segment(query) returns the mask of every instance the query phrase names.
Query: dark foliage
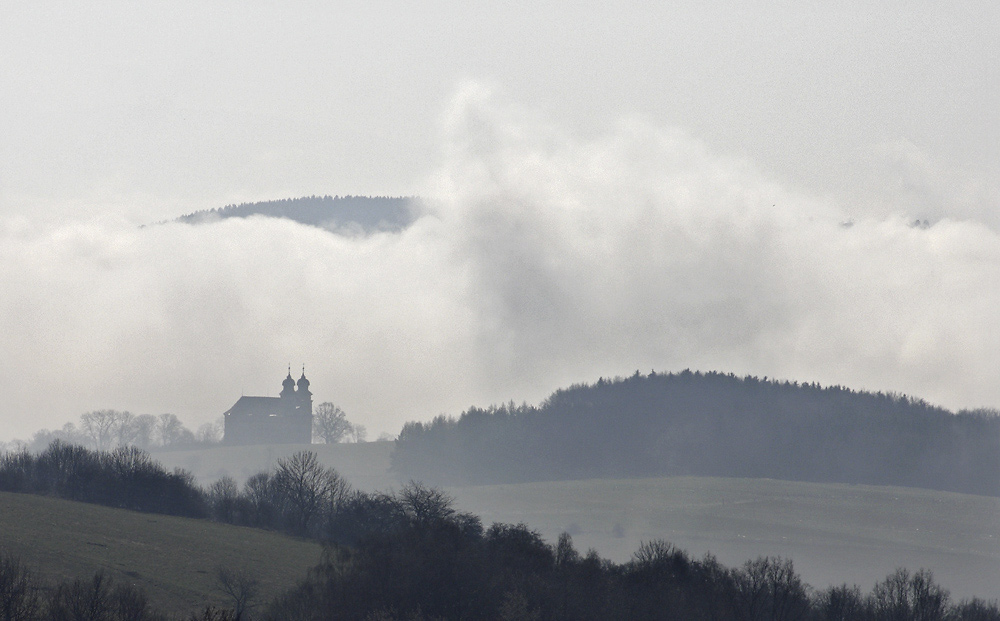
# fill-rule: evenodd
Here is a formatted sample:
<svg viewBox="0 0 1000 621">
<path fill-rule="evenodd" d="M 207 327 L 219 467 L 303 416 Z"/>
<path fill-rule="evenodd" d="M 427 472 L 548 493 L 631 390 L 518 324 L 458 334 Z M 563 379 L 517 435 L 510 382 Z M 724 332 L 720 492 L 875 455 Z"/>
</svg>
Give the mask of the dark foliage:
<svg viewBox="0 0 1000 621">
<path fill-rule="evenodd" d="M 233 479 L 226 477 L 209 486 L 207 495 L 212 517 L 219 522 L 277 530 L 293 535 L 322 538 L 327 531 L 331 518 L 351 495 L 350 486 L 334 469 L 322 466 L 313 452 L 301 451 L 286 458 L 279 459 L 273 471 L 256 473 L 248 479 L 241 490 Z"/>
<path fill-rule="evenodd" d="M 96 572 L 90 580 L 77 579 L 60 583 L 51 587 L 42 583 L 16 558 L 0 552 L 0 621 L 157 621 L 165 619 L 150 606 L 143 590 L 131 584 L 115 584 L 113 580 L 101 571 Z"/>
<path fill-rule="evenodd" d="M 735 569 L 725 568 L 710 555 L 698 560 L 662 539 L 643 543 L 629 562 L 619 565 L 602 559 L 593 551 L 579 555 L 567 533 L 553 547 L 525 524 L 494 524 L 485 530 L 477 516 L 455 510 L 450 497 L 440 490 L 410 483 L 397 493 L 350 492 L 343 486 L 339 497 L 328 485 L 332 472 L 317 466 L 305 453 L 281 462 L 275 472 L 251 477 L 260 484 L 247 489 L 247 494 L 263 491 L 264 504 L 275 503 L 267 513 L 249 509 L 250 500 L 230 481 L 213 487 L 213 511 L 220 511 L 226 497 L 233 515 L 270 515 L 290 531 L 301 527 L 301 512 L 287 503 L 292 492 L 281 490 L 282 472 L 296 472 L 326 499 L 308 534 L 326 539 L 323 560 L 299 586 L 262 607 L 262 618 L 285 620 L 367 619 L 372 621 L 473 619 L 530 620 L 804 620 L 877 621 L 885 620 L 1000 621 L 997 603 L 974 600 L 951 604 L 948 591 L 935 583 L 930 572 L 897 570 L 864 596 L 858 587 L 840 586 L 816 593 L 802 583 L 790 560 L 764 556 Z M 149 606 L 143 591 L 130 584 L 116 584 L 100 571 L 89 580 L 71 580 L 51 587 L 41 584 L 19 560 L 0 553 L 0 619 L 130 620 L 141 621 L 163 618 Z M 219 585 L 235 606 L 230 610 L 206 609 L 190 621 L 224 621 L 248 618 L 257 594 L 257 582 L 248 568 L 219 569 Z M 143 458 L 121 456 L 110 463 L 133 469 Z M 31 481 L 35 469 L 27 466 L 24 480 Z M 15 453 L 11 462 L 24 463 Z"/>
<path fill-rule="evenodd" d="M 210 221 L 214 218 L 243 218 L 256 215 L 289 219 L 305 224 L 339 231 L 369 233 L 380 231 L 398 231 L 405 228 L 414 220 L 417 199 L 410 197 L 392 197 L 330 196 L 326 195 L 229 205 L 222 208 L 188 214 L 177 219 L 181 222 L 194 223 Z"/>
<path fill-rule="evenodd" d="M 207 517 L 208 509 L 204 494 L 195 484 L 192 475 L 184 471 L 167 472 L 144 451 L 133 447 L 120 447 L 111 451 L 96 451 L 56 440 L 38 455 L 23 451 L 9 452 L 0 457 L 0 491 L 32 493 L 138 511 L 193 517 Z"/>
<path fill-rule="evenodd" d="M 114 584 L 113 580 L 102 572 L 98 572 L 88 581 L 78 579 L 58 585 L 52 592 L 47 602 L 45 618 L 55 621 L 155 621 L 165 618 L 153 610 L 149 604 L 143 591 L 129 584 Z"/>
<path fill-rule="evenodd" d="M 593 551 L 581 557 L 565 533 L 553 547 L 524 524 L 495 524 L 484 531 L 477 517 L 454 510 L 446 493 L 412 483 L 397 494 L 354 494 L 340 506 L 329 526 L 329 542 L 322 561 L 298 587 L 273 601 L 263 614 L 274 621 L 345 619 L 395 620 L 409 619 L 530 620 L 697 620 L 797 621 L 965 620 L 996 619 L 1000 613 L 995 602 L 967 601 L 954 605 L 928 572 L 895 571 L 866 596 L 856 587 L 837 587 L 816 593 L 801 581 L 789 559 L 762 557 L 734 569 L 725 568 L 709 555 L 698 561 L 664 540 L 644 543 L 629 562 L 619 565 L 600 559 Z"/>
<path fill-rule="evenodd" d="M 994 411 L 951 412 L 916 399 L 894 394 L 860 392 L 837 386 L 827 387 L 721 374 L 684 371 L 677 374 L 639 375 L 558 390 L 538 407 L 512 404 L 467 410 L 457 420 L 439 417 L 428 423 L 407 423 L 401 432 L 392 457 L 394 471 L 439 484 L 481 484 L 543 480 L 684 475 L 765 477 L 777 479 L 909 486 L 987 495 L 1000 495 L 1000 417 Z"/>
<path fill-rule="evenodd" d="M 31 572 L 21 563 L 20 559 L 0 553 L 0 620 L 7 621 L 38 618 L 40 610 L 41 602 L 37 581 Z"/>
</svg>

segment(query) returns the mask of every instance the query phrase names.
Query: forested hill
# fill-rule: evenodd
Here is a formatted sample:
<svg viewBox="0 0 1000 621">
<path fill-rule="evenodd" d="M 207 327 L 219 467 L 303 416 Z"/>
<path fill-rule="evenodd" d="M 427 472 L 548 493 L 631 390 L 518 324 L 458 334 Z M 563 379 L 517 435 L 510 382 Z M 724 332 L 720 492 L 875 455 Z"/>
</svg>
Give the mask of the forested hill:
<svg viewBox="0 0 1000 621">
<path fill-rule="evenodd" d="M 205 210 L 181 216 L 177 221 L 189 223 L 201 223 L 232 217 L 243 218 L 256 215 L 278 218 L 286 218 L 305 224 L 344 232 L 371 233 L 381 231 L 398 231 L 407 227 L 415 219 L 416 199 L 411 197 L 330 196 L 315 196 L 231 205 L 219 209 Z"/>
<path fill-rule="evenodd" d="M 411 478 L 441 484 L 477 484 L 547 480 L 689 475 L 759 477 L 790 480 L 896 485 L 1000 496 L 1000 416 L 994 410 L 952 412 L 906 396 L 729 375 L 686 371 L 675 374 L 636 375 L 558 390 L 539 406 L 507 405 L 468 409 L 456 420 L 441 416 L 429 423 L 407 423 L 401 433 L 392 457 L 394 471 Z"/>
</svg>

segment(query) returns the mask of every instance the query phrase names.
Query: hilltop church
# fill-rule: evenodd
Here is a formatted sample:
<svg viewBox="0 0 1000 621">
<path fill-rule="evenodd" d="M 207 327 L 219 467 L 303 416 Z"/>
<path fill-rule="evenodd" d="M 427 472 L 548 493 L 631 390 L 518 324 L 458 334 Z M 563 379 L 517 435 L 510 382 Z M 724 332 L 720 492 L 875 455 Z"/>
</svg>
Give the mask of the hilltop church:
<svg viewBox="0 0 1000 621">
<path fill-rule="evenodd" d="M 231 445 L 279 444 L 283 443 L 308 444 L 312 439 L 312 394 L 309 390 L 310 383 L 303 373 L 297 382 L 291 377 L 290 370 L 283 383 L 279 397 L 242 396 L 224 415 L 224 431 L 223 444 Z"/>
</svg>

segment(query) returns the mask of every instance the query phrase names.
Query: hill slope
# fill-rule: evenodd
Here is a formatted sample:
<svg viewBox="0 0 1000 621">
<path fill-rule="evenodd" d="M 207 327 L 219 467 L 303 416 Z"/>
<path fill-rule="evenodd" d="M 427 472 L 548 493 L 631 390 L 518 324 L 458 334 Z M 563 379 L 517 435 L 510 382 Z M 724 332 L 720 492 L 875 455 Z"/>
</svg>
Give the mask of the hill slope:
<svg viewBox="0 0 1000 621">
<path fill-rule="evenodd" d="M 262 597 L 268 599 L 302 579 L 321 557 L 319 544 L 264 531 L 231 526 L 201 520 L 135 512 L 33 495 L 0 492 L 0 547 L 20 558 L 49 583 L 78 577 L 87 578 L 102 567 L 114 580 L 140 585 L 158 610 L 174 614 L 186 614 L 210 604 L 228 605 L 216 587 L 216 571 L 219 566 L 249 569 L 261 581 Z"/>
</svg>

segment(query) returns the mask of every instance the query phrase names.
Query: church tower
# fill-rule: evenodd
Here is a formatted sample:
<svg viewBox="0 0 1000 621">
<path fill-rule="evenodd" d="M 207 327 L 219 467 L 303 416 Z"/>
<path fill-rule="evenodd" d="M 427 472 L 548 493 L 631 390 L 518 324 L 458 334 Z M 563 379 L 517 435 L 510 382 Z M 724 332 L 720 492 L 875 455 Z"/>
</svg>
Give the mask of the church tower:
<svg viewBox="0 0 1000 621">
<path fill-rule="evenodd" d="M 303 367 L 302 374 L 296 384 L 297 388 L 295 394 L 298 401 L 297 407 L 301 413 L 306 414 L 311 418 L 312 414 L 312 394 L 309 390 L 310 382 L 305 376 Z M 290 380 L 290 376 L 285 380 L 286 382 Z"/>
<path fill-rule="evenodd" d="M 288 374 L 282 383 L 283 388 L 279 395 L 281 399 L 294 399 L 295 395 L 295 381 L 290 374 L 290 366 L 289 369 Z"/>
</svg>

